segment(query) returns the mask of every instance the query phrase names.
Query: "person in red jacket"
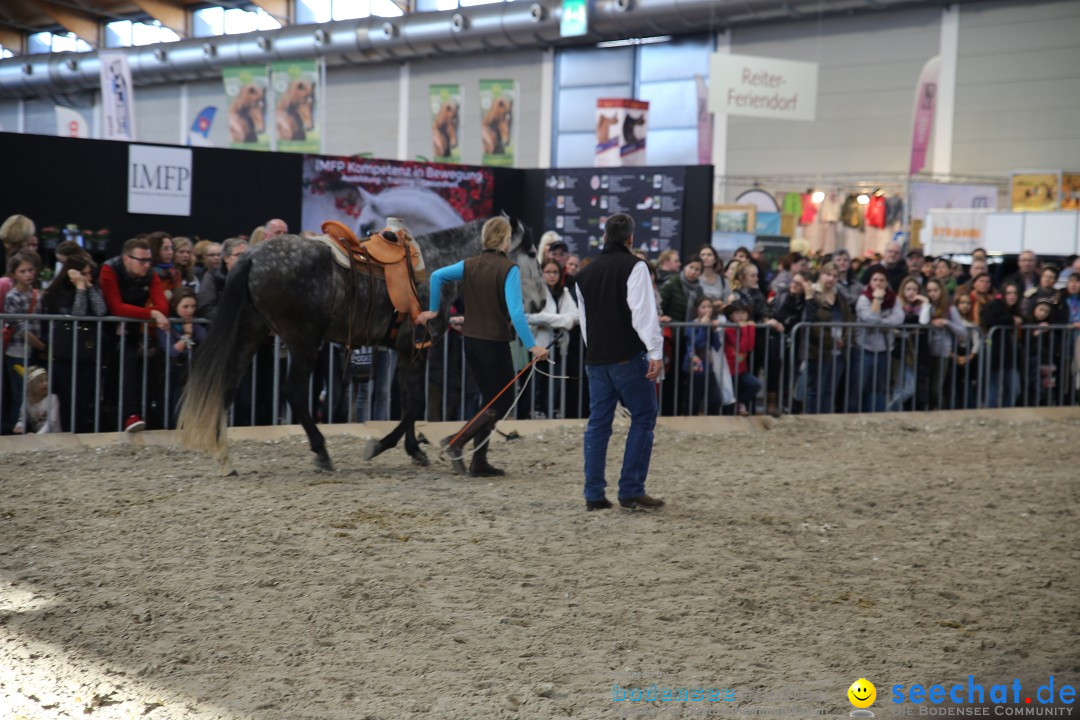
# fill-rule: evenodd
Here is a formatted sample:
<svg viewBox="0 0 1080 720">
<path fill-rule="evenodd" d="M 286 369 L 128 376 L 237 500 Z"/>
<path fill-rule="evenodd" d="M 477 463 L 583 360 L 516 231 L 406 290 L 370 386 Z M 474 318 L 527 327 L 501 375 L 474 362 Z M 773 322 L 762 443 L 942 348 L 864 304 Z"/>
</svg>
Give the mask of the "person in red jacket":
<svg viewBox="0 0 1080 720">
<path fill-rule="evenodd" d="M 152 255 L 149 244 L 143 239 L 133 237 L 124 244 L 121 255 L 107 261 L 102 265 L 99 277 L 100 288 L 110 315 L 154 322 L 159 330 L 168 330 L 168 303 L 159 277 L 151 271 Z M 146 339 L 147 326 L 142 323 L 123 323 L 116 333 L 121 337 L 110 357 L 117 373 L 116 378 L 118 385 L 107 397 L 113 399 L 122 394 L 121 416 L 127 418 L 123 424 L 126 431 L 132 432 L 142 430 L 145 424 L 139 411 L 140 403 L 142 356 L 152 346 Z M 123 377 L 119 376 L 122 364 Z"/>
<path fill-rule="evenodd" d="M 756 331 L 755 325 L 750 321 L 748 307 L 738 302 L 732 302 L 725 310 L 731 324 L 725 330 L 725 352 L 728 366 L 733 376 L 739 414 L 744 416 L 752 413 L 755 405 L 755 400 L 762 388 L 761 381 L 753 374 L 749 360 L 755 349 Z"/>
</svg>

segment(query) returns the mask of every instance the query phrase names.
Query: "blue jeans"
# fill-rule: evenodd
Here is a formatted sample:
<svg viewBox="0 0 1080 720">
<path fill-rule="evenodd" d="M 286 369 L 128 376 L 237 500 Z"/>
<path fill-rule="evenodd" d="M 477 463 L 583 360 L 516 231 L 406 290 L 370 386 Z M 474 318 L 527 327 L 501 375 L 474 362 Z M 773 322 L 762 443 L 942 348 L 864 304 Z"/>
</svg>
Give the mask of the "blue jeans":
<svg viewBox="0 0 1080 720">
<path fill-rule="evenodd" d="M 645 494 L 645 483 L 650 463 L 658 408 L 655 383 L 645 377 L 648 367 L 647 356 L 643 353 L 623 363 L 585 366 L 589 384 L 590 415 L 584 438 L 584 469 L 585 475 L 584 498 L 589 501 L 604 499 L 606 485 L 605 472 L 606 456 L 616 404 L 620 399 L 631 414 L 631 423 L 625 447 L 618 494 L 619 498 L 634 498 Z"/>
<path fill-rule="evenodd" d="M 1020 389 L 1020 376 L 1019 371 L 1011 369 L 999 369 L 991 370 L 989 374 L 988 401 L 987 405 L 991 408 L 1002 407 L 1010 408 L 1015 406 Z"/>
<path fill-rule="evenodd" d="M 848 401 L 848 412 L 881 412 L 885 410 L 886 390 L 889 382 L 888 369 L 889 351 L 872 352 L 856 346 L 853 357 L 850 388 L 851 392 Z"/>
<path fill-rule="evenodd" d="M 372 376 L 370 382 L 358 382 L 357 409 L 357 422 L 365 422 L 372 420 L 381 421 L 390 420 L 391 388 L 396 367 L 397 355 L 396 351 L 380 347 L 374 349 L 372 363 Z M 372 387 L 371 410 L 370 415 L 367 394 L 368 387 Z"/>
<path fill-rule="evenodd" d="M 840 380 L 844 373 L 845 359 L 842 354 L 831 354 L 825 359 L 811 359 L 807 361 L 806 378 L 806 384 L 805 413 L 810 414 L 833 414 L 837 388 Z"/>
<path fill-rule="evenodd" d="M 738 402 L 744 405 L 749 412 L 753 413 L 755 406 L 755 401 L 762 388 L 762 383 L 752 372 L 743 372 L 733 378 Z"/>
<path fill-rule="evenodd" d="M 908 364 L 904 363 L 900 369 L 900 373 L 893 390 L 893 397 L 888 407 L 888 411 L 893 412 L 902 410 L 905 402 L 916 394 L 916 369 Z"/>
</svg>

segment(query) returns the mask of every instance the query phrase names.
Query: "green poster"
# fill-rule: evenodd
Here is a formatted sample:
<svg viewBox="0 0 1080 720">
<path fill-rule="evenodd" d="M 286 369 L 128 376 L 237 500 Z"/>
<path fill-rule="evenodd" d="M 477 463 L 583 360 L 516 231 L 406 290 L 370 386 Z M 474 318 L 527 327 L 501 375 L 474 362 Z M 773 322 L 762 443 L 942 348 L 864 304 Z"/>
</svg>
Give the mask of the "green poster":
<svg viewBox="0 0 1080 720">
<path fill-rule="evenodd" d="M 230 133 L 230 147 L 237 149 L 262 150 L 270 150 L 266 110 L 268 81 L 264 65 L 253 67 L 226 67 L 221 70 L 226 94 L 228 98 L 228 117 Z"/>
<path fill-rule="evenodd" d="M 509 167 L 514 166 L 513 123 L 513 115 L 515 99 L 515 80 L 479 80 L 482 125 L 483 165 Z"/>
<path fill-rule="evenodd" d="M 275 63 L 271 65 L 271 81 L 274 93 L 275 110 L 274 115 L 278 152 L 321 153 L 321 141 L 318 118 L 319 107 L 317 103 L 319 74 L 317 60 L 310 59 Z"/>
<path fill-rule="evenodd" d="M 433 162 L 460 163 L 461 159 L 459 140 L 459 121 L 462 104 L 462 90 L 460 84 L 434 84 L 429 86 L 429 95 L 432 117 Z"/>
</svg>

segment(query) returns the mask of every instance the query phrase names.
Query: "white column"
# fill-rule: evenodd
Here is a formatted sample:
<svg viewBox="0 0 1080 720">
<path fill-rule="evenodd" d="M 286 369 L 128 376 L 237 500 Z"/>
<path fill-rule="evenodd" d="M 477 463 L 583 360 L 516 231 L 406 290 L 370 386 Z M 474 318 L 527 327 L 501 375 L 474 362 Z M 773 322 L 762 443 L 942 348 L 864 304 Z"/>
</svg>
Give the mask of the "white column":
<svg viewBox="0 0 1080 720">
<path fill-rule="evenodd" d="M 712 157 L 714 168 L 714 177 L 719 178 L 726 174 L 726 162 L 728 119 L 728 113 L 713 113 L 713 130 Z M 731 54 L 731 39 L 732 31 L 728 31 L 717 34 L 717 46 L 716 53 L 721 54 Z M 721 185 L 719 181 L 714 181 L 714 203 L 723 203 L 724 199 L 721 195 Z"/>
<path fill-rule="evenodd" d="M 937 90 L 934 129 L 932 172 L 936 174 L 949 174 L 952 170 L 952 159 L 959 32 L 959 5 L 953 4 L 942 9 L 939 53 L 941 61 Z"/>
<path fill-rule="evenodd" d="M 180 103 L 179 120 L 179 139 L 178 144 L 185 147 L 188 143 L 189 117 L 189 93 L 187 83 L 180 83 L 180 95 L 179 99 Z"/>
<path fill-rule="evenodd" d="M 553 114 L 554 74 L 554 48 L 549 48 L 544 51 L 541 68 L 541 91 L 539 111 L 539 135 L 537 168 L 550 168 L 553 133 Z"/>
<path fill-rule="evenodd" d="M 403 62 L 400 68 L 399 79 L 399 101 L 398 136 L 397 159 L 403 161 L 408 159 L 409 102 L 410 86 L 410 79 L 409 62 Z"/>
</svg>

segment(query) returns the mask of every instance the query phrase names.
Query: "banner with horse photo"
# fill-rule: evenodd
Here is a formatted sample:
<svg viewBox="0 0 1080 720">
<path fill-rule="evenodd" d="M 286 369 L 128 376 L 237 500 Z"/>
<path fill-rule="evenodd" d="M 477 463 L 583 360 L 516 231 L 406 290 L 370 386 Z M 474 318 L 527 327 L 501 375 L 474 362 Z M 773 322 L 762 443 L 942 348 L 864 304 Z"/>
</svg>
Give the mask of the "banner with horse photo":
<svg viewBox="0 0 1080 720">
<path fill-rule="evenodd" d="M 514 167 L 513 113 L 516 96 L 515 80 L 479 80 L 479 88 L 482 124 L 482 139 L 483 147 L 482 164 L 486 166 Z"/>
<path fill-rule="evenodd" d="M 230 147 L 234 149 L 269 150 L 270 146 L 266 115 L 268 80 L 265 66 L 253 67 L 227 67 L 222 69 L 223 82 L 228 100 L 228 117 L 230 133 Z"/>
<path fill-rule="evenodd" d="M 304 158 L 302 188 L 302 229 L 318 232 L 324 221 L 335 220 L 354 230 L 358 237 L 365 237 L 385 227 L 387 217 L 400 217 L 414 236 L 450 229 L 471 221 L 489 217 L 493 209 L 493 171 L 479 167 L 406 161 L 406 162 L 348 157 L 309 155 Z"/>
<path fill-rule="evenodd" d="M 319 107 L 316 102 L 319 72 L 317 60 L 300 60 L 271 64 L 271 80 L 275 101 L 275 124 L 278 152 L 318 153 L 322 149 L 318 120 Z"/>
<path fill-rule="evenodd" d="M 459 140 L 459 124 L 462 105 L 462 89 L 460 84 L 433 84 L 428 87 L 432 118 L 433 160 L 437 162 L 460 163 L 461 155 Z"/>
</svg>

